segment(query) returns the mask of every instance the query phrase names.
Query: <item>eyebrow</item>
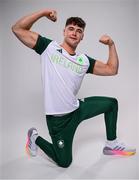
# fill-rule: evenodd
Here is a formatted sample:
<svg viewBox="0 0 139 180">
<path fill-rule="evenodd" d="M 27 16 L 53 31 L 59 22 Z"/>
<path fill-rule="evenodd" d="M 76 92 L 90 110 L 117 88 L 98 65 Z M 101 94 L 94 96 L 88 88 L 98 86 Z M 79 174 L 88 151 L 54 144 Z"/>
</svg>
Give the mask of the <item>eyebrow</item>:
<svg viewBox="0 0 139 180">
<path fill-rule="evenodd" d="M 74 28 L 74 25 L 68 25 L 67 28 Z M 78 26 L 76 27 L 78 27 L 77 30 L 79 30 L 83 32 L 83 29 Z"/>
</svg>

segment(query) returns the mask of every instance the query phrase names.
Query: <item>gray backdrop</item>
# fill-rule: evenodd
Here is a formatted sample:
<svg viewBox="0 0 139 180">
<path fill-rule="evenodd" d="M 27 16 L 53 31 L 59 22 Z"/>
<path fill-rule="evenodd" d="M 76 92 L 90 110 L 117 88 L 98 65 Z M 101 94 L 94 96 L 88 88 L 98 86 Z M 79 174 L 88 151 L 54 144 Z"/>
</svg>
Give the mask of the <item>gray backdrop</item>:
<svg viewBox="0 0 139 180">
<path fill-rule="evenodd" d="M 58 21 L 54 23 L 45 18 L 40 19 L 33 27 L 32 29 L 49 38 L 54 39 L 60 42 L 63 40 L 63 30 L 66 19 L 70 16 L 81 16 L 87 23 L 84 39 L 79 46 L 78 51 L 84 52 L 92 57 L 106 62 L 108 55 L 108 48 L 98 42 L 99 38 L 106 33 L 112 37 L 116 44 L 120 62 L 119 75 L 112 77 L 103 77 L 91 75 L 87 75 L 84 80 L 78 95 L 79 98 L 96 95 L 107 96 L 115 96 L 119 101 L 118 134 L 121 139 L 137 147 L 137 135 L 139 138 L 139 133 L 137 133 L 139 125 L 137 117 L 138 101 L 139 100 L 138 93 L 139 86 L 138 83 L 138 60 L 139 56 L 137 53 L 139 50 L 139 18 L 139 1 L 135 0 L 119 0 L 115 1 L 109 0 L 57 0 L 42 0 L 36 1 L 32 0 L 28 1 L 22 0 L 0 0 L 0 52 L 0 80 L 1 84 L 0 95 L 1 100 L 0 109 L 1 126 L 0 127 L 0 163 L 3 174 L 2 178 L 7 178 L 11 176 L 15 179 L 15 170 L 11 170 L 12 166 L 8 166 L 8 164 L 24 154 L 24 146 L 26 139 L 26 133 L 28 129 L 33 126 L 37 127 L 43 136 L 50 140 L 46 126 L 43 106 L 43 102 L 41 76 L 40 57 L 32 50 L 26 47 L 17 40 L 11 31 L 11 26 L 21 17 L 43 8 L 52 8 L 57 10 L 58 16 Z M 99 116 L 93 121 L 91 122 L 93 126 L 90 130 L 90 123 L 82 125 L 77 133 L 77 138 L 74 140 L 79 143 L 81 137 L 85 137 L 89 130 L 96 132 L 96 137 L 101 136 L 102 143 L 105 139 L 105 132 L 104 127 L 102 124 L 102 117 Z M 136 156 L 133 166 L 134 171 L 129 170 L 130 174 L 127 174 L 128 170 L 124 168 L 125 174 L 121 171 L 121 176 L 112 170 L 112 177 L 118 178 L 127 176 L 133 178 L 139 177 L 137 174 L 138 157 Z M 105 173 L 101 176 L 95 176 L 100 178 L 107 177 Z M 25 177 L 22 174 L 17 177 L 19 178 Z"/>
</svg>

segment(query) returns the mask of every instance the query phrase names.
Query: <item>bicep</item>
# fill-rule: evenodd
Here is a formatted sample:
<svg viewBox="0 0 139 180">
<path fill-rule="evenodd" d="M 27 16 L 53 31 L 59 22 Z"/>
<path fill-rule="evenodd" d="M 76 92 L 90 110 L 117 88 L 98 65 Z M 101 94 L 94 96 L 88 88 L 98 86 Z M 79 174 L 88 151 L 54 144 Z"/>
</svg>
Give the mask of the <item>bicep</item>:
<svg viewBox="0 0 139 180">
<path fill-rule="evenodd" d="M 19 40 L 25 45 L 30 48 L 33 48 L 35 45 L 37 41 L 38 37 L 38 33 L 27 30 L 21 29 L 17 30 L 13 30 L 14 33 Z"/>
<path fill-rule="evenodd" d="M 107 76 L 111 75 L 111 70 L 108 65 L 102 62 L 103 61 L 96 60 L 96 62 L 93 70 L 93 74 L 103 76 Z"/>
</svg>

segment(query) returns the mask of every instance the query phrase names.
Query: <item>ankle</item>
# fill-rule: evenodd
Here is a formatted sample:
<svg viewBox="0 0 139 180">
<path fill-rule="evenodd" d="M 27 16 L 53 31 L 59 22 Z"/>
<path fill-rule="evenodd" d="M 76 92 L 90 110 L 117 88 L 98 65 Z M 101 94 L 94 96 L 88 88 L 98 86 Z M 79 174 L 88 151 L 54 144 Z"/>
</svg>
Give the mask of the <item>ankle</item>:
<svg viewBox="0 0 139 180">
<path fill-rule="evenodd" d="M 107 140 L 105 144 L 105 146 L 111 147 L 115 147 L 116 145 L 117 143 L 118 145 L 118 140 L 116 139 L 114 140 Z"/>
</svg>

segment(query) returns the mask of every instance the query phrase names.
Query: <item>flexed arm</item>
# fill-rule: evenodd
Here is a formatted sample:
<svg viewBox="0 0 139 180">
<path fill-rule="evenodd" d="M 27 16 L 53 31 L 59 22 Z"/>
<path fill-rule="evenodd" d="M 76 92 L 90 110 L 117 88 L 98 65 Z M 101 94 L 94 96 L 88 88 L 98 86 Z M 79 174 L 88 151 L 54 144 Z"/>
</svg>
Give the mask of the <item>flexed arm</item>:
<svg viewBox="0 0 139 180">
<path fill-rule="evenodd" d="M 99 75 L 106 76 L 116 75 L 118 72 L 119 65 L 119 61 L 117 53 L 115 44 L 113 40 L 112 40 L 110 36 L 106 35 L 103 35 L 100 39 L 99 41 L 104 44 L 107 45 L 108 45 L 109 50 L 109 54 L 107 63 L 106 64 L 98 60 L 96 62 L 94 67 L 93 74 Z"/>
<path fill-rule="evenodd" d="M 30 15 L 28 15 L 24 17 L 23 17 L 16 22 L 15 25 L 12 26 L 12 30 L 13 32 L 21 42 L 27 46 L 27 47 L 32 48 L 35 46 L 38 36 L 38 33 L 31 31 L 30 29 L 35 22 L 42 17 L 46 17 L 52 21 L 54 21 L 54 23 L 57 19 L 57 14 L 55 10 L 47 9 L 43 9 L 45 10 L 41 10 Z"/>
</svg>

